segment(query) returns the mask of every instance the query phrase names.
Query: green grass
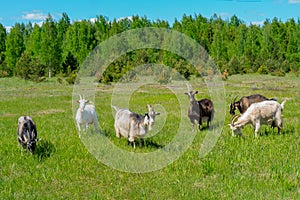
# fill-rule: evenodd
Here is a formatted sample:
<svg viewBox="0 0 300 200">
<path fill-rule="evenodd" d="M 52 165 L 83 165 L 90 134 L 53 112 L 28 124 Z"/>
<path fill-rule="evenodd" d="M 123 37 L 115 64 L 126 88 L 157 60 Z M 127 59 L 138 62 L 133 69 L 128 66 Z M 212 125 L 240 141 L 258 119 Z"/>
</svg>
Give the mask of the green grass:
<svg viewBox="0 0 300 200">
<path fill-rule="evenodd" d="M 79 139 L 72 113 L 72 86 L 57 83 L 54 79 L 47 82 L 39 83 L 26 82 L 17 78 L 0 79 L 0 199 L 178 199 L 300 199 L 300 122 L 300 104 L 299 97 L 300 79 L 292 75 L 281 77 L 254 75 L 236 75 L 229 78 L 225 83 L 227 105 L 232 97 L 260 93 L 268 97 L 276 97 L 280 103 L 285 98 L 290 98 L 287 103 L 283 112 L 284 124 L 283 134 L 279 135 L 269 127 L 262 126 L 259 138 L 254 138 L 253 129 L 249 126 L 244 128 L 244 137 L 232 137 L 227 123 L 231 120 L 227 110 L 223 131 L 216 144 L 206 157 L 200 158 L 199 153 L 200 146 L 208 130 L 204 129 L 197 133 L 193 142 L 180 158 L 162 169 L 147 173 L 128 173 L 115 170 L 95 159 L 85 146 L 85 142 L 98 136 L 89 131 Z M 146 139 L 146 146 L 138 147 L 134 150 L 123 137 L 120 141 L 115 137 L 112 114 L 110 106 L 113 86 L 99 85 L 97 89 L 95 102 L 99 118 L 99 122 L 104 131 L 105 136 L 117 147 L 129 152 L 144 153 L 153 152 L 168 144 L 176 134 L 180 118 L 178 100 L 169 90 L 160 86 L 152 85 L 143 87 L 135 91 L 130 101 L 130 109 L 142 113 L 146 111 L 145 107 L 147 103 L 163 105 L 157 109 L 164 112 L 157 119 L 157 127 L 164 125 L 160 131 L 152 137 Z M 28 151 L 23 150 L 16 140 L 17 118 L 22 115 L 31 115 L 36 122 L 39 135 L 42 139 L 38 144 L 35 155 L 31 156 Z M 203 83 L 192 80 L 193 87 L 199 91 L 197 98 L 210 97 Z"/>
</svg>

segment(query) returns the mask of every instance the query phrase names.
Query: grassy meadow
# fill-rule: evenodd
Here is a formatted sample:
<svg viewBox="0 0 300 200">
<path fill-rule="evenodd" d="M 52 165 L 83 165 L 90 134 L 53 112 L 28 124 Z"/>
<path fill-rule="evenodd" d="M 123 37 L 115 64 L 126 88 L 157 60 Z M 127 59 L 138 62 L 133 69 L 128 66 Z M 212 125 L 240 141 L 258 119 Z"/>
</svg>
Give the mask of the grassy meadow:
<svg viewBox="0 0 300 200">
<path fill-rule="evenodd" d="M 273 199 L 300 199 L 300 191 L 300 78 L 290 74 L 283 77 L 254 74 L 250 75 L 234 75 L 224 82 L 226 93 L 226 104 L 230 104 L 230 99 L 237 95 L 242 96 L 257 93 L 276 98 L 281 102 L 285 98 L 289 98 L 283 111 L 284 127 L 282 134 L 278 136 L 277 129 L 265 126 L 261 126 L 259 138 L 254 138 L 254 132 L 250 124 L 243 129 L 243 137 L 232 137 L 228 125 L 230 118 L 227 106 L 224 127 L 216 144 L 206 157 L 199 157 L 199 149 L 203 139 L 209 130 L 204 126 L 201 131 L 197 133 L 189 148 L 174 162 L 159 170 L 146 173 L 131 173 L 115 170 L 99 161 L 87 150 L 85 143 L 95 139 L 92 132 L 92 127 L 88 132 L 86 137 L 79 137 L 72 112 L 72 99 L 73 85 L 59 84 L 55 78 L 39 83 L 35 83 L 15 78 L 0 78 L 0 199 Z M 149 103 L 154 105 L 159 102 L 157 109 L 162 114 L 156 118 L 156 127 L 163 127 L 151 137 L 145 139 L 145 144 L 141 147 L 137 144 L 135 151 L 124 138 L 117 139 L 114 132 L 112 111 L 110 106 L 111 100 L 111 94 L 114 85 L 97 85 L 95 102 L 99 118 L 99 123 L 104 132 L 105 136 L 111 143 L 128 152 L 145 153 L 153 152 L 168 144 L 176 134 L 179 124 L 179 110 L 178 99 L 169 91 L 159 85 L 145 86 L 134 92 L 129 102 L 132 110 L 141 113 L 146 111 L 145 105 Z M 30 115 L 36 123 L 38 132 L 38 137 L 43 139 L 38 142 L 36 151 L 33 156 L 19 145 L 17 141 L 17 118 L 22 115 Z M 197 99 L 210 97 L 204 84 L 195 80 L 191 80 L 194 89 L 198 90 Z M 187 106 L 189 102 L 186 96 Z M 102 104 L 96 102 L 107 102 Z"/>
</svg>

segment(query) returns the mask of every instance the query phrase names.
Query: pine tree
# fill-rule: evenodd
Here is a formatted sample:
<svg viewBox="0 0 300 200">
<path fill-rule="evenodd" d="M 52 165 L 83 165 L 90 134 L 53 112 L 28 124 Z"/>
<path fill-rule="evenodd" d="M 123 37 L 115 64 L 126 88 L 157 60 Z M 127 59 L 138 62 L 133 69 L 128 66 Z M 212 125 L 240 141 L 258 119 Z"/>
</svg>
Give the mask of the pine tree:
<svg viewBox="0 0 300 200">
<path fill-rule="evenodd" d="M 35 24 L 33 28 L 32 32 L 26 43 L 26 51 L 33 57 L 40 58 L 41 44 L 41 29 L 39 25 Z"/>
<path fill-rule="evenodd" d="M 5 51 L 6 47 L 5 44 L 6 38 L 7 36 L 5 27 L 0 23 L 0 54 L 1 56 Z M 1 59 L 2 60 L 0 55 L 0 63 L 1 63 Z"/>
<path fill-rule="evenodd" d="M 6 39 L 5 47 L 6 45 L 5 58 L 8 67 L 8 71 L 9 75 L 13 75 L 15 71 L 15 66 L 18 60 L 21 56 L 25 48 L 23 41 L 23 37 L 21 24 L 19 24 L 17 23 L 10 31 Z"/>
<path fill-rule="evenodd" d="M 257 71 L 261 64 L 258 59 L 259 55 L 260 55 L 261 43 L 261 32 L 260 28 L 256 25 L 251 24 L 248 28 L 247 30 L 246 37 L 246 41 L 244 51 L 244 56 L 246 64 L 245 69 L 246 67 L 246 71 L 252 73 Z"/>
<path fill-rule="evenodd" d="M 41 32 L 41 45 L 40 58 L 43 65 L 47 66 L 48 70 L 49 76 L 50 77 L 54 74 L 59 72 L 60 60 L 61 56 L 60 55 L 59 44 L 57 38 L 57 31 L 54 20 L 53 19 L 51 15 L 49 14 L 47 18 L 45 23 L 42 25 Z"/>
</svg>

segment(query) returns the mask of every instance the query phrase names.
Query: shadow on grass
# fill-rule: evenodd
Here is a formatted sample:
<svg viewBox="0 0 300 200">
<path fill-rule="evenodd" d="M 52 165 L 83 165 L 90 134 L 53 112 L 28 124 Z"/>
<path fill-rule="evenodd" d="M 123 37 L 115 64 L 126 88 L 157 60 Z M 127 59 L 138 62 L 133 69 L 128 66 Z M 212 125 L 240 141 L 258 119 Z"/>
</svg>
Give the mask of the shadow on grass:
<svg viewBox="0 0 300 200">
<path fill-rule="evenodd" d="M 281 134 L 294 134 L 296 132 L 296 128 L 294 127 L 284 127 Z"/>
<path fill-rule="evenodd" d="M 55 150 L 55 146 L 50 142 L 46 140 L 40 140 L 38 144 L 36 150 L 34 154 L 38 159 L 39 161 L 43 161 L 45 159 L 50 157 L 51 155 Z"/>
<path fill-rule="evenodd" d="M 205 124 L 206 125 L 201 125 L 200 127 L 200 131 L 208 130 L 212 130 L 213 128 L 213 126 L 208 126 Z"/>
<path fill-rule="evenodd" d="M 152 148 L 156 149 L 163 148 L 164 146 L 157 143 L 148 138 L 141 139 L 141 140 L 138 138 L 135 139 L 136 148 Z M 123 140 L 127 140 L 127 144 L 129 147 L 129 145 L 133 147 L 133 143 L 128 141 L 128 138 L 120 137 L 122 138 L 117 138 L 114 131 L 106 129 L 104 130 L 103 130 L 99 133 L 106 137 L 112 141 L 116 141 L 117 140 L 122 142 Z"/>
<path fill-rule="evenodd" d="M 164 146 L 157 143 L 151 140 L 147 139 L 142 139 L 140 142 L 138 138 L 136 142 L 139 143 L 139 142 L 141 143 L 140 147 L 151 148 L 159 149 L 164 147 Z"/>
<path fill-rule="evenodd" d="M 278 130 L 277 127 L 273 128 L 269 127 L 264 127 L 266 128 L 261 129 L 260 134 L 260 136 L 278 135 L 278 136 L 287 134 L 291 134 L 295 133 L 295 128 L 293 127 L 287 127 L 282 129 L 280 134 L 278 134 Z"/>
</svg>

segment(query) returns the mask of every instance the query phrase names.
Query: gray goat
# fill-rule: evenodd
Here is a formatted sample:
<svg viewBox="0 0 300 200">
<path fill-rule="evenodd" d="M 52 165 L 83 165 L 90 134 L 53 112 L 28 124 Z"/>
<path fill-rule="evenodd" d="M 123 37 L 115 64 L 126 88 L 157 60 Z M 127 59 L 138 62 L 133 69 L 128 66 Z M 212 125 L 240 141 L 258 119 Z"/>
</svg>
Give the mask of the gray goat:
<svg viewBox="0 0 300 200">
<path fill-rule="evenodd" d="M 135 139 L 138 138 L 141 140 L 147 134 L 148 130 L 152 130 L 151 129 L 154 124 L 155 120 L 155 116 L 161 114 L 159 113 L 154 112 L 154 107 L 150 105 L 147 105 L 148 111 L 145 115 L 138 114 L 130 111 L 131 110 L 125 109 L 120 109 L 115 106 L 111 106 L 116 110 L 114 126 L 116 133 L 116 135 L 119 139 L 122 136 L 129 139 L 128 140 L 129 142 L 133 142 L 134 147 L 135 149 Z"/>
</svg>

